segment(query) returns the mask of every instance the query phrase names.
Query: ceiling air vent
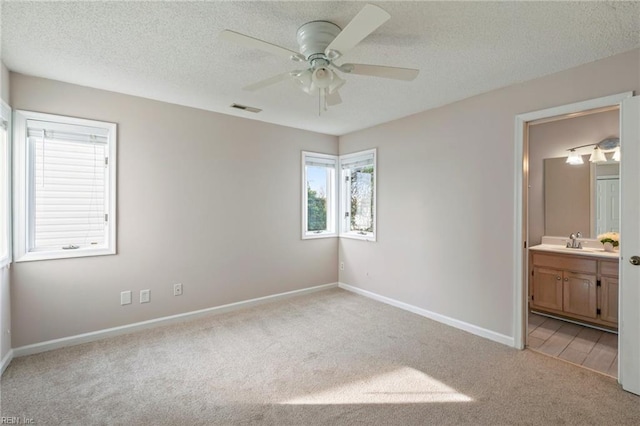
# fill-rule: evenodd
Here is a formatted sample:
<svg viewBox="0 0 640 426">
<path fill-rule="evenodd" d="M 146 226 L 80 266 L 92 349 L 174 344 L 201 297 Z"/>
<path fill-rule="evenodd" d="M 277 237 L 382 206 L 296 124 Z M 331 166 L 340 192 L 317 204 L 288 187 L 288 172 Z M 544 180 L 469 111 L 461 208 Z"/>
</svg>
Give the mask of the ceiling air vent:
<svg viewBox="0 0 640 426">
<path fill-rule="evenodd" d="M 262 111 L 261 109 L 253 107 L 242 105 L 234 103 L 234 104 L 231 105 L 232 108 L 243 110 L 254 113 L 258 113 Z"/>
</svg>

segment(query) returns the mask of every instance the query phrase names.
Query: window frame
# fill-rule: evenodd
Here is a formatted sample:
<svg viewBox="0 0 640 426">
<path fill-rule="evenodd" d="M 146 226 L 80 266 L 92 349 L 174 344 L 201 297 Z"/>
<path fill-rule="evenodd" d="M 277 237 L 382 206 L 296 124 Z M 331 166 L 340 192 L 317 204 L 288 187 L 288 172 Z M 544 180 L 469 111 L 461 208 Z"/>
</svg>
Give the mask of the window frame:
<svg viewBox="0 0 640 426">
<path fill-rule="evenodd" d="M 0 241 L 0 243 L 5 245 L 6 252 L 4 256 L 0 257 L 0 269 L 9 265 L 12 260 L 12 195 L 12 125 L 12 112 L 11 108 L 7 103 L 0 99 L 0 121 L 6 122 L 6 126 L 4 130 L 6 132 L 5 147 L 0 146 L 0 149 L 4 150 L 4 164 L 1 164 L 0 170 L 4 170 L 4 178 L 0 177 L 0 183 L 3 187 L 3 192 L 5 197 L 4 204 L 5 211 L 4 213 L 6 220 L 4 232 L 5 236 L 5 241 Z"/>
<path fill-rule="evenodd" d="M 302 216 L 302 224 L 301 231 L 302 239 L 313 239 L 338 237 L 337 213 L 338 209 L 337 176 L 339 172 L 338 167 L 338 156 L 334 155 L 306 151 L 302 151 L 301 157 L 302 177 Z M 307 159 L 312 159 L 315 158 L 326 161 L 328 160 L 333 162 L 333 175 L 327 185 L 327 213 L 328 230 L 319 232 L 315 231 L 308 231 L 308 202 L 307 179 Z"/>
<path fill-rule="evenodd" d="M 116 254 L 116 208 L 117 142 L 117 125 L 113 123 L 23 110 L 15 110 L 14 115 L 13 139 L 14 157 L 14 173 L 13 177 L 14 199 L 14 210 L 13 214 L 14 232 L 13 250 L 15 262 L 71 258 L 108 255 Z M 27 128 L 27 120 L 33 120 L 46 121 L 59 124 L 101 128 L 108 131 L 107 153 L 108 157 L 108 176 L 105 182 L 105 210 L 108 215 L 107 228 L 105 235 L 105 245 L 97 248 L 85 247 L 72 250 L 57 249 L 32 251 L 30 245 L 34 231 L 33 227 L 32 206 L 34 201 L 31 189 L 31 182 L 33 178 L 32 165 L 32 159 L 29 155 Z"/>
<path fill-rule="evenodd" d="M 339 237 L 369 241 L 374 242 L 377 240 L 377 148 L 365 150 L 339 156 L 339 161 L 340 181 L 339 186 L 340 200 L 340 209 L 339 213 L 340 225 Z M 344 214 L 349 213 L 351 204 L 349 197 L 350 191 L 347 190 L 347 185 L 345 171 L 343 164 L 352 162 L 359 159 L 366 159 L 373 155 L 373 186 L 372 190 L 373 194 L 372 209 L 373 207 L 372 224 L 373 231 L 362 234 L 355 231 L 351 231 L 349 225 L 351 218 Z"/>
</svg>

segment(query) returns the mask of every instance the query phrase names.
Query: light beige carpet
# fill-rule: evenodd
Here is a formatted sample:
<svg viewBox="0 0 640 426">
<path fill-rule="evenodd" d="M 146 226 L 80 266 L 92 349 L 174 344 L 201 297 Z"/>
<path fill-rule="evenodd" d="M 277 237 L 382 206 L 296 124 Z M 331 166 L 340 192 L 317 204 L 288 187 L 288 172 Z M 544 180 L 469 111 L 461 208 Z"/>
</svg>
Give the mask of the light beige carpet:
<svg viewBox="0 0 640 426">
<path fill-rule="evenodd" d="M 513 424 L 640 425 L 640 398 L 625 392 L 611 378 L 528 351 L 518 351 L 389 306 L 338 289 L 334 289 L 230 313 L 12 360 L 1 380 L 1 415 L 25 417 L 40 425 L 121 425 L 206 425 L 259 424 L 282 425 L 343 424 L 364 425 L 496 425 Z"/>
</svg>

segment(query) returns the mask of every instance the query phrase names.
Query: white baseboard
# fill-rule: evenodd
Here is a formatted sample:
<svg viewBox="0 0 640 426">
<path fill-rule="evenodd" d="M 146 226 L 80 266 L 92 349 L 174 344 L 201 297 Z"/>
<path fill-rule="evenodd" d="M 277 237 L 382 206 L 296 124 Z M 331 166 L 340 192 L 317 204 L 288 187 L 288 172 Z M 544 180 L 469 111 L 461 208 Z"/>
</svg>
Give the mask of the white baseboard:
<svg viewBox="0 0 640 426">
<path fill-rule="evenodd" d="M 402 302 L 356 287 L 343 283 L 339 283 L 338 286 L 343 289 L 390 305 L 419 315 L 470 333 L 514 348 L 514 338 L 471 324 L 433 312 Z"/>
<path fill-rule="evenodd" d="M 339 283 L 331 283 L 312 287 L 253 299 L 205 309 L 178 314 L 112 328 L 67 337 L 19 347 L 12 350 L 12 357 L 17 357 L 35 354 L 47 351 L 94 341 L 114 336 L 126 334 L 137 331 L 189 320 L 208 315 L 225 313 L 230 311 L 285 299 L 290 297 L 302 295 L 337 287 Z"/>
<path fill-rule="evenodd" d="M 0 364 L 0 376 L 1 376 L 9 365 L 13 358 L 14 354 L 13 350 L 11 348 L 2 360 Z"/>
</svg>

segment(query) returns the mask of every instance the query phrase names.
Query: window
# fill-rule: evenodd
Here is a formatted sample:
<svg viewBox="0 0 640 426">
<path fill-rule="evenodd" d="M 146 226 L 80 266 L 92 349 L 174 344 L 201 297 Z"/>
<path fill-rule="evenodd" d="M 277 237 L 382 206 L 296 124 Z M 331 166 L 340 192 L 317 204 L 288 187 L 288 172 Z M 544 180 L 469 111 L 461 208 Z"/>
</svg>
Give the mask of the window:
<svg viewBox="0 0 640 426">
<path fill-rule="evenodd" d="M 335 180 L 337 161 L 337 157 L 332 155 L 304 152 L 302 153 L 303 183 L 302 188 L 303 192 L 302 197 L 303 225 L 302 238 L 317 238 L 337 236 L 335 219 L 336 211 Z"/>
<path fill-rule="evenodd" d="M 15 251 L 16 261 L 24 261 L 115 254 L 116 245 L 115 220 L 116 124 L 16 110 L 14 139 L 16 155 L 14 180 L 15 190 Z"/>
<path fill-rule="evenodd" d="M 11 198 L 10 183 L 10 144 L 9 140 L 11 117 L 11 108 L 0 100 L 0 269 L 10 263 L 11 259 L 10 238 L 11 234 L 10 229 L 10 202 Z"/>
<path fill-rule="evenodd" d="M 343 237 L 363 239 L 372 241 L 376 241 L 376 149 L 340 156 L 341 178 L 340 182 L 341 206 L 340 213 L 341 223 L 340 236 Z"/>
<path fill-rule="evenodd" d="M 340 156 L 307 152 L 302 152 L 302 239 L 336 236 L 376 241 L 376 149 Z"/>
</svg>

